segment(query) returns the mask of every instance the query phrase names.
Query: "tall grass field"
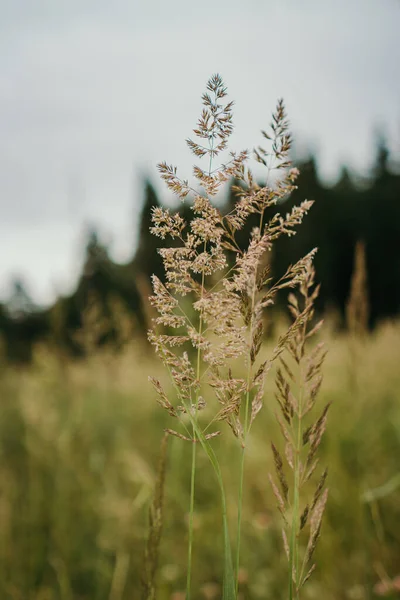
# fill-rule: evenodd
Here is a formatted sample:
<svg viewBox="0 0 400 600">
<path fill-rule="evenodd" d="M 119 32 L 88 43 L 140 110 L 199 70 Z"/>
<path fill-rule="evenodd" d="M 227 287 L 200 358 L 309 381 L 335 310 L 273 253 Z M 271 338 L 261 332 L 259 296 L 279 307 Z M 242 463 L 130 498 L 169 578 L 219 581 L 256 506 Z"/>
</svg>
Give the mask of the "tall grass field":
<svg viewBox="0 0 400 600">
<path fill-rule="evenodd" d="M 67 364 L 46 349 L 37 348 L 34 365 L 23 371 L 5 367 L 1 373 L 0 456 L 0 598 L 15 600 L 131 600 L 142 598 L 141 582 L 144 550 L 148 533 L 148 509 L 153 497 L 163 428 L 168 426 L 168 415 L 158 408 L 146 376 L 151 372 L 164 381 L 166 376 L 151 354 L 133 344 L 120 355 L 99 352 L 84 362 Z M 385 323 L 361 343 L 357 374 L 349 367 L 353 350 L 350 336 L 324 332 L 329 351 L 325 362 L 321 401 L 332 401 L 328 426 L 320 452 L 320 461 L 329 465 L 329 497 L 316 554 L 317 569 L 304 589 L 304 598 L 348 599 L 397 598 L 395 584 L 400 571 L 400 401 L 400 323 Z M 274 468 L 268 440 L 277 436 L 273 379 L 266 386 L 265 405 L 256 423 L 248 453 L 248 468 L 243 515 L 242 554 L 239 592 L 244 599 L 286 598 L 287 564 L 282 548 L 280 515 L 267 476 Z M 186 552 L 188 532 L 188 485 L 191 465 L 190 446 L 171 436 L 168 445 L 163 524 L 157 581 L 157 599 L 183 599 L 186 583 Z M 220 598 L 221 547 L 219 501 L 214 476 L 208 460 L 199 453 L 197 485 L 198 500 L 194 515 L 193 590 L 195 599 Z M 222 468 L 229 499 L 236 491 L 240 456 L 233 438 L 226 437 Z M 235 522 L 235 504 L 232 500 L 230 517 Z M 262 352 L 268 354 L 268 343 Z"/>
</svg>

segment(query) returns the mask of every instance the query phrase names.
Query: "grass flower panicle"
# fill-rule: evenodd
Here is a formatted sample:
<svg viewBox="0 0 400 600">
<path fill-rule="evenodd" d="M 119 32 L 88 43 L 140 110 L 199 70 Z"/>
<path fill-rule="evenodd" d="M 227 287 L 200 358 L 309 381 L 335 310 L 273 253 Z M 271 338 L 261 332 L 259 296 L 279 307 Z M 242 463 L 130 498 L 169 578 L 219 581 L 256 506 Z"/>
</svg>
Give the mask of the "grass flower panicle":
<svg viewBox="0 0 400 600">
<path fill-rule="evenodd" d="M 223 596 L 225 600 L 237 597 L 240 550 L 241 513 L 244 489 L 245 450 L 252 423 L 261 409 L 264 398 L 264 380 L 273 363 L 296 338 L 304 328 L 310 308 L 298 313 L 293 323 L 279 340 L 269 359 L 260 361 L 259 355 L 264 335 L 264 312 L 273 305 L 279 290 L 307 285 L 309 269 L 315 250 L 289 268 L 281 278 L 274 281 L 269 269 L 268 254 L 280 235 L 293 235 L 313 203 L 306 200 L 285 215 L 279 213 L 271 214 L 271 209 L 279 205 L 296 189 L 297 169 L 292 167 L 289 157 L 291 142 L 285 108 L 282 99 L 278 102 L 269 130 L 261 132 L 270 149 L 259 146 L 253 152 L 253 158 L 266 169 L 266 184 L 257 184 L 249 166 L 250 156 L 249 151 L 228 152 L 229 137 L 233 129 L 232 102 L 225 102 L 227 91 L 220 75 L 215 75 L 209 81 L 203 99 L 203 109 L 194 132 L 198 141 L 187 139 L 187 145 L 197 159 L 208 159 L 208 168 L 194 167 L 194 185 L 179 177 L 177 168 L 162 162 L 159 166 L 161 176 L 169 188 L 183 201 L 190 198 L 193 218 L 186 222 L 177 211 L 174 215 L 168 209 L 154 208 L 152 216 L 153 224 L 151 231 L 163 240 L 171 238 L 171 246 L 159 249 L 165 271 L 165 282 L 153 276 L 153 295 L 150 299 L 159 316 L 155 320 L 155 327 L 149 334 L 149 339 L 168 370 L 174 387 L 174 397 L 170 398 L 162 388 L 160 382 L 152 379 L 161 406 L 180 422 L 181 431 L 168 430 L 171 434 L 200 444 L 208 456 L 215 471 L 220 488 L 223 518 L 225 562 Z M 224 421 L 240 443 L 241 460 L 238 505 L 237 537 L 234 576 L 226 510 L 226 501 L 220 466 L 211 442 Z M 193 443 L 189 526 L 187 600 L 191 597 L 191 568 L 193 537 L 192 520 L 195 494 L 196 451 L 199 444 Z M 223 185 L 233 179 L 237 201 L 230 213 L 224 214 L 211 202 Z M 247 248 L 241 248 L 237 235 L 256 214 L 259 224 L 251 230 Z M 201 417 L 202 389 L 207 383 L 214 391 L 217 403 L 207 402 L 206 418 Z M 223 152 L 229 153 L 228 162 L 215 165 L 216 158 Z M 271 173 L 274 169 L 278 175 L 271 182 Z"/>
</svg>

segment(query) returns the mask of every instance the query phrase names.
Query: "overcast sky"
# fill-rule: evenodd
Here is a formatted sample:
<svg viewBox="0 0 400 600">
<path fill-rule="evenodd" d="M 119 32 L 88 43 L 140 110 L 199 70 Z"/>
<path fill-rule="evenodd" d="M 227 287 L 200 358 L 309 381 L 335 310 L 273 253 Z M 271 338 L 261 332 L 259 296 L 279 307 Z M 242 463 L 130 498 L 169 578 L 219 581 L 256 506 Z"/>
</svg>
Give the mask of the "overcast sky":
<svg viewBox="0 0 400 600">
<path fill-rule="evenodd" d="M 192 159 L 183 143 L 198 118 L 201 94 L 210 75 L 221 72 L 235 105 L 235 149 L 249 148 L 259 142 L 258 130 L 266 127 L 277 98 L 284 96 L 298 146 L 318 150 L 321 173 L 331 180 L 343 161 L 356 169 L 366 169 L 373 157 L 374 132 L 378 126 L 386 134 L 393 153 L 400 151 L 400 0 L 198 0 L 113 0 L 0 0 L 0 300 L 8 297 L 12 275 L 22 276 L 36 301 L 48 303 L 56 293 L 72 291 L 76 281 L 86 226 L 93 223 L 110 243 L 114 259 L 123 261 L 130 257 L 134 246 L 142 179 L 146 174 L 157 179 L 155 164 L 161 160 L 178 165 L 183 175 L 190 175 Z"/>
</svg>

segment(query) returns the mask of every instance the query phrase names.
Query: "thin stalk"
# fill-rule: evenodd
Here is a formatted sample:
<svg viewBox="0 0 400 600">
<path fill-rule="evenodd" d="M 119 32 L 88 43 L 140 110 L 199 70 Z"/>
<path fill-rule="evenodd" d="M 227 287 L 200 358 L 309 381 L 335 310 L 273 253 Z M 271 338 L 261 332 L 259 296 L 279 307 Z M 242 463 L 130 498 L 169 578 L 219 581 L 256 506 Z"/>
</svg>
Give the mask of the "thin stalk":
<svg viewBox="0 0 400 600">
<path fill-rule="evenodd" d="M 193 546 L 193 534 L 194 512 L 195 490 L 196 455 L 197 445 L 196 431 L 198 423 L 198 406 L 199 390 L 196 394 L 195 415 L 192 425 L 193 440 L 192 447 L 191 477 L 190 490 L 189 519 L 187 571 L 186 590 L 186 600 L 191 600 L 191 595 L 192 560 Z M 196 373 L 197 381 L 200 382 L 200 373 L 201 353 L 200 344 L 197 350 L 197 358 Z M 199 329 L 198 331 L 200 338 L 202 334 L 203 320 L 203 312 L 201 309 L 200 313 L 199 324 Z M 203 269 L 202 275 L 201 292 L 201 300 L 203 297 L 205 278 Z M 211 172 L 213 140 L 212 141 L 209 166 L 209 173 Z M 206 242 L 204 242 L 204 251 L 206 251 Z"/>
<path fill-rule="evenodd" d="M 230 541 L 228 520 L 226 498 L 220 466 L 218 460 L 212 447 L 195 421 L 193 415 L 190 416 L 198 439 L 206 453 L 213 467 L 219 485 L 221 500 L 221 507 L 223 526 L 224 554 L 224 564 L 223 593 L 222 600 L 236 600 L 235 581 L 234 576 Z"/>
<path fill-rule="evenodd" d="M 192 452 L 191 473 L 190 494 L 189 517 L 189 530 L 188 549 L 187 570 L 186 593 L 186 600 L 190 600 L 191 596 L 192 555 L 193 545 L 194 502 L 195 496 L 195 481 L 197 440 L 196 435 L 196 428 L 192 422 L 192 431 L 193 435 Z M 196 373 L 197 381 L 200 381 L 200 368 L 201 356 L 200 345 L 197 350 L 197 362 Z M 196 394 L 195 420 L 197 426 L 198 410 L 198 406 L 199 390 Z M 199 336 L 202 336 L 203 318 L 202 310 L 200 313 L 199 326 Z M 204 270 L 202 274 L 201 294 L 201 298 L 203 298 L 204 285 Z"/>
<path fill-rule="evenodd" d="M 191 411 L 185 399 L 180 396 L 179 391 L 171 375 L 170 369 L 168 369 L 173 384 L 185 408 L 199 442 L 206 453 L 211 463 L 215 473 L 220 491 L 221 501 L 221 507 L 223 526 L 224 554 L 224 567 L 223 590 L 222 600 L 236 600 L 235 583 L 231 550 L 228 521 L 226 498 L 220 466 L 215 453 L 210 443 L 205 437 L 204 433 L 199 426 L 197 420 Z"/>
<path fill-rule="evenodd" d="M 191 584 L 192 562 L 193 534 L 194 503 L 195 491 L 195 480 L 196 458 L 196 442 L 194 430 L 193 431 L 192 455 L 191 474 L 190 495 L 189 518 L 189 533 L 188 546 L 187 569 L 186 594 L 186 599 L 190 600 L 191 596 Z"/>
<path fill-rule="evenodd" d="M 239 482 L 238 503 L 237 537 L 236 544 L 235 576 L 236 584 L 236 595 L 238 594 L 239 578 L 240 556 L 241 535 L 242 515 L 244 480 L 245 454 L 245 445 L 247 436 L 249 416 L 250 394 L 248 388 L 246 395 L 245 412 L 244 435 L 244 440 L 241 451 L 240 470 Z M 251 370 L 249 362 L 249 373 Z M 250 378 L 250 375 L 248 375 L 248 382 Z"/>
<path fill-rule="evenodd" d="M 215 473 L 220 491 L 222 520 L 223 524 L 224 560 L 223 593 L 222 600 L 236 600 L 235 582 L 230 541 L 228 519 L 226 498 L 222 475 L 219 463 L 215 453 L 212 447 L 206 438 L 204 433 L 199 426 L 197 418 L 197 412 L 198 394 L 197 394 L 195 415 L 190 411 L 190 407 L 186 407 L 193 429 L 192 479 L 193 483 L 191 487 L 193 490 L 193 496 L 191 493 L 191 520 L 192 520 L 194 504 L 194 478 L 195 462 L 196 440 L 198 440 L 206 453 L 211 463 Z M 197 356 L 197 378 L 200 382 L 200 367 L 201 351 L 199 346 Z M 200 315 L 199 332 L 200 336 L 202 335 L 203 321 L 203 316 L 201 311 Z M 202 275 L 201 297 L 203 296 L 204 288 L 204 271 Z M 211 173 L 212 155 L 210 156 L 209 173 Z M 187 590 L 187 600 L 190 598 L 190 589 L 188 594 Z M 213 149 L 214 141 L 212 138 L 211 145 Z M 190 528 L 192 531 L 193 527 L 191 524 Z M 203 248 L 206 249 L 206 243 Z"/>
<path fill-rule="evenodd" d="M 241 450 L 240 471 L 239 480 L 238 503 L 237 537 L 236 544 L 235 576 L 236 582 L 236 595 L 238 594 L 240 557 L 241 533 L 244 482 L 245 456 L 245 451 L 250 425 L 249 426 L 250 416 L 250 384 L 252 372 L 250 354 L 249 356 L 247 376 L 247 386 L 245 404 L 244 429 L 244 439 Z M 254 279 L 252 294 L 251 315 L 251 319 L 249 328 L 250 332 L 249 339 L 249 346 L 251 349 L 254 310 L 256 291 L 257 268 L 256 269 Z M 260 222 L 259 227 L 261 235 L 264 214 L 263 210 L 260 215 Z"/>
<path fill-rule="evenodd" d="M 224 562 L 223 591 L 222 600 L 236 600 L 235 585 L 229 530 L 226 498 L 220 466 L 215 453 L 200 427 L 198 421 L 197 415 L 199 392 L 198 390 L 196 397 L 196 409 L 193 413 L 192 407 L 188 405 L 186 399 L 182 397 L 169 368 L 168 369 L 174 387 L 186 411 L 192 426 L 193 436 L 193 441 L 191 475 L 190 509 L 189 522 L 189 535 L 188 564 L 186 600 L 190 600 L 193 535 L 193 521 L 195 489 L 196 448 L 198 440 L 207 455 L 213 467 L 217 480 L 220 493 L 223 530 L 224 552 Z M 198 346 L 197 359 L 197 380 L 200 381 L 201 350 Z M 203 332 L 203 315 L 200 311 L 199 330 L 200 337 Z M 203 297 L 204 287 L 204 271 L 202 275 L 201 297 Z M 211 173 L 211 166 L 212 162 L 210 157 L 209 173 Z M 214 141 L 212 138 L 211 145 L 212 150 Z M 203 249 L 206 250 L 206 243 Z"/>
<path fill-rule="evenodd" d="M 298 564 L 298 534 L 299 512 L 299 448 L 296 442 L 295 454 L 294 475 L 294 491 L 293 510 L 290 541 L 289 554 L 289 600 L 292 600 L 298 597 L 297 588 Z M 294 591 L 293 586 L 294 583 L 293 578 L 295 572 L 296 583 L 295 596 L 293 594 Z"/>
<path fill-rule="evenodd" d="M 223 593 L 222 600 L 236 600 L 237 596 L 235 590 L 235 583 L 229 532 L 226 499 L 221 470 L 218 460 L 212 447 L 206 438 L 190 408 L 185 399 L 180 394 L 180 392 L 172 376 L 171 369 L 167 367 L 171 380 L 173 386 L 185 409 L 197 438 L 208 457 L 211 463 L 215 473 L 220 491 L 221 501 L 221 507 L 223 526 L 224 554 L 224 565 L 223 588 Z"/>
<path fill-rule="evenodd" d="M 299 533 L 300 511 L 300 488 L 301 484 L 300 475 L 300 456 L 302 445 L 302 415 L 303 395 L 304 391 L 303 386 L 303 361 L 300 357 L 299 368 L 299 379 L 300 377 L 296 435 L 292 435 L 295 441 L 294 464 L 294 485 L 293 508 L 291 531 L 289 550 L 289 600 L 295 599 L 298 600 L 299 596 L 299 586 L 301 579 L 301 573 L 299 577 Z M 305 340 L 306 330 L 306 322 L 302 328 L 301 345 L 301 355 L 302 357 Z"/>
<path fill-rule="evenodd" d="M 245 450 L 250 426 L 249 422 L 250 414 L 250 384 L 252 371 L 251 366 L 250 355 L 247 376 L 247 387 L 245 405 L 244 438 L 241 454 L 239 482 L 238 504 L 237 538 L 235 567 L 236 585 L 236 595 L 238 594 L 240 558 L 241 532 L 244 483 L 245 455 Z M 252 296 L 250 331 L 249 347 L 251 347 L 252 339 L 253 320 L 256 290 L 257 267 L 256 269 L 253 285 Z M 259 230 L 261 236 L 265 209 L 260 214 Z M 273 162 L 273 159 L 268 166 L 266 185 L 268 184 Z"/>
</svg>

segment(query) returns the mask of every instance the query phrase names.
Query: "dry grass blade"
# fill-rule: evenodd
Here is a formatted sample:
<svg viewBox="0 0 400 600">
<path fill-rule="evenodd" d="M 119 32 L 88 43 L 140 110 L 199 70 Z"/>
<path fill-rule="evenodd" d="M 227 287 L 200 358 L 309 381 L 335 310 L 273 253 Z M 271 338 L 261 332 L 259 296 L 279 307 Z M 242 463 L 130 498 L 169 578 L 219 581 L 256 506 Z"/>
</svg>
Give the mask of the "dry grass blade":
<svg viewBox="0 0 400 600">
<path fill-rule="evenodd" d="M 270 473 L 269 475 L 269 479 L 273 492 L 278 503 L 278 508 L 281 513 L 283 517 L 285 522 L 286 522 L 285 509 L 286 508 L 284 499 L 283 499 L 281 494 L 272 477 Z"/>
<path fill-rule="evenodd" d="M 315 506 L 312 512 L 310 523 L 310 536 L 305 555 L 304 564 L 309 563 L 313 555 L 319 536 L 320 536 L 322 519 L 326 504 L 328 496 L 328 489 L 325 489 L 321 497 Z"/>
<path fill-rule="evenodd" d="M 280 482 L 281 488 L 283 495 L 284 499 L 287 500 L 288 494 L 288 485 L 284 474 L 283 467 L 283 462 L 281 457 L 277 449 L 273 443 L 271 445 L 273 452 L 275 467 L 279 482 Z"/>
<path fill-rule="evenodd" d="M 366 259 L 366 250 L 364 242 L 358 241 L 355 248 L 354 262 L 354 266 L 349 297 L 346 307 L 346 311 L 347 325 L 351 333 L 356 336 L 364 336 L 368 329 L 369 311 L 368 289 Z"/>
<path fill-rule="evenodd" d="M 142 577 L 142 600 L 156 600 L 156 593 L 155 582 L 158 563 L 159 549 L 161 538 L 163 522 L 163 505 L 168 443 L 168 434 L 166 433 L 163 438 L 161 444 L 160 456 L 153 500 L 149 510 L 149 532 L 145 550 Z"/>
</svg>

